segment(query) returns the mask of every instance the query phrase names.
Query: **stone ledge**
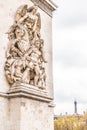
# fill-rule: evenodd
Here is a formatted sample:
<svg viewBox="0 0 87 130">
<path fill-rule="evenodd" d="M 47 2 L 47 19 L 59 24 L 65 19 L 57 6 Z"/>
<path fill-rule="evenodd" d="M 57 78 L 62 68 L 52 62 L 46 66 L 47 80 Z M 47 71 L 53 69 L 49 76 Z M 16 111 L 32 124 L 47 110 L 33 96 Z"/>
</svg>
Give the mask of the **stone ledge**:
<svg viewBox="0 0 87 130">
<path fill-rule="evenodd" d="M 50 16 L 52 17 L 52 13 L 55 9 L 56 11 L 57 6 L 58 5 L 54 4 L 51 0 L 30 0 L 34 3 L 35 3 L 44 11 Z"/>
<path fill-rule="evenodd" d="M 9 95 L 3 92 L 0 92 L 0 97 L 7 98 L 8 96 Z"/>
<path fill-rule="evenodd" d="M 30 85 L 24 84 L 17 84 L 13 86 L 12 87 L 7 94 L 8 94 L 8 98 L 23 97 L 31 99 L 40 100 L 38 101 L 48 102 L 49 103 L 53 101 L 53 98 L 49 97 L 47 94 L 46 90 L 43 90 L 39 89 L 36 87 Z"/>
<path fill-rule="evenodd" d="M 33 99 L 45 102 L 49 103 L 52 102 L 53 100 L 53 98 L 51 98 L 45 95 L 41 95 L 37 94 L 39 95 L 35 94 L 31 94 L 31 93 L 26 91 L 22 89 L 20 89 L 20 90 L 8 92 L 9 93 L 0 93 L 0 97 L 7 98 L 12 98 L 23 97 L 31 99 Z M 50 105 L 51 104 L 49 104 L 49 105 Z"/>
<path fill-rule="evenodd" d="M 19 97 L 23 97 L 31 99 L 33 99 L 45 102 L 49 103 L 53 100 L 52 99 L 46 96 L 41 96 L 37 95 L 39 96 L 32 94 L 24 92 L 26 91 L 20 90 L 18 91 L 14 92 L 16 93 L 12 92 L 9 92 L 8 94 L 8 98 L 14 98 Z"/>
<path fill-rule="evenodd" d="M 53 101 L 49 103 L 48 107 L 54 108 L 55 106 L 54 102 Z"/>
</svg>

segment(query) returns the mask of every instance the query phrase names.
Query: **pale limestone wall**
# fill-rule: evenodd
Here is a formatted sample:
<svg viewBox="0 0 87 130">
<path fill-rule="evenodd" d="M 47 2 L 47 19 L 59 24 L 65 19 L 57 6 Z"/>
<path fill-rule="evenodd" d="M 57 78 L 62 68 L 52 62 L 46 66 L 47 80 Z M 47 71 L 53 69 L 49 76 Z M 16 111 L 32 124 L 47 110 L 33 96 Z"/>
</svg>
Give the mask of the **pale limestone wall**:
<svg viewBox="0 0 87 130">
<path fill-rule="evenodd" d="M 0 26 L 0 37 L 1 35 L 0 41 L 1 45 L 0 46 L 0 91 L 3 92 L 7 92 L 9 88 L 9 86 L 6 80 L 5 76 L 4 67 L 6 59 L 6 52 L 8 44 L 8 40 L 7 36 L 9 36 L 5 33 L 7 33 L 11 25 L 13 25 L 14 17 L 17 10 L 19 6 L 23 5 L 24 4 L 29 4 L 27 5 L 31 6 L 34 4 L 29 0 L 17 0 L 13 1 L 11 0 L 7 0 L 7 3 L 6 0 L 2 0 L 4 1 L 0 1 L 0 11 L 1 9 L 0 14 L 1 19 Z M 42 24 L 41 31 L 41 35 L 43 40 L 44 38 L 45 48 L 45 53 L 47 61 L 46 69 L 47 79 L 47 90 L 50 96 L 53 96 L 53 85 L 52 81 L 53 83 L 52 74 L 52 33 L 51 35 L 52 29 L 52 18 L 50 16 L 40 9 L 37 10 L 40 12 L 41 16 L 41 26 Z"/>
<path fill-rule="evenodd" d="M 6 80 L 5 75 L 4 67 L 6 59 L 6 52 L 8 44 L 8 42 L 7 33 L 11 25 L 13 25 L 14 17 L 18 7 L 24 4 L 29 4 L 27 5 L 31 6 L 34 4 L 29 0 L 14 0 L 16 1 L 10 0 L 0 0 L 0 94 L 0 130 L 27 130 L 31 129 L 29 130 L 53 130 L 53 108 L 48 106 L 50 105 L 49 104 L 45 102 L 37 101 L 27 98 L 15 98 L 9 99 L 6 95 L 2 97 L 1 95 L 4 95 L 2 94 L 7 93 L 10 87 Z M 52 67 L 52 18 L 45 12 L 40 9 L 38 9 L 38 13 L 39 11 L 41 15 L 41 36 L 43 40 L 44 38 L 45 49 L 45 53 L 47 62 L 46 67 L 46 72 L 47 76 L 46 83 L 46 89 L 49 97 L 52 98 L 53 96 L 53 86 Z M 29 120 L 30 122 L 28 123 L 27 121 Z M 43 128 L 41 127 L 44 126 Z M 34 125 L 33 124 L 34 121 Z M 29 123 L 29 127 L 28 125 Z"/>
<path fill-rule="evenodd" d="M 48 130 L 53 130 L 53 108 L 49 107 L 47 103 L 35 100 L 23 98 L 14 98 L 10 100 L 10 116 L 11 118 L 9 119 L 10 123 L 10 129 L 8 130 L 46 130 L 50 129 Z"/>
<path fill-rule="evenodd" d="M 46 85 L 47 88 L 47 91 L 49 96 L 53 97 L 53 83 L 52 70 L 53 72 L 52 63 L 52 18 L 43 11 L 40 10 L 41 13 L 42 27 L 41 29 L 42 37 L 44 40 L 45 50 L 45 54 L 47 61 L 46 67 L 47 81 L 46 79 L 47 85 L 46 83 L 47 87 Z"/>
<path fill-rule="evenodd" d="M 21 99 L 19 98 L 12 98 L 14 99 L 9 99 L 9 118 L 8 116 L 9 123 L 8 121 L 9 125 L 8 123 L 9 126 L 9 130 L 21 130 L 20 127 L 21 115 L 21 113 L 20 109 L 21 111 L 20 105 L 21 107 L 20 102 L 21 104 Z M 26 117 L 25 118 L 26 120 Z"/>
<path fill-rule="evenodd" d="M 9 124 L 8 126 L 9 121 L 8 116 L 9 118 L 9 110 L 8 106 L 9 104 L 8 99 L 1 97 L 0 98 L 0 130 L 9 130 Z"/>
<path fill-rule="evenodd" d="M 53 121 L 53 110 L 50 109 L 53 109 L 49 107 L 47 103 L 38 101 L 35 101 L 31 99 L 32 100 L 27 100 L 23 98 L 22 97 L 21 104 L 21 112 L 22 116 L 21 123 L 21 130 L 25 130 L 23 129 L 30 130 L 28 129 L 33 130 L 46 130 L 50 129 L 48 130 L 53 130 L 53 123 L 52 125 Z M 27 119 L 28 122 L 26 122 L 26 120 Z M 23 117 L 26 117 L 26 119 L 25 118 Z"/>
</svg>

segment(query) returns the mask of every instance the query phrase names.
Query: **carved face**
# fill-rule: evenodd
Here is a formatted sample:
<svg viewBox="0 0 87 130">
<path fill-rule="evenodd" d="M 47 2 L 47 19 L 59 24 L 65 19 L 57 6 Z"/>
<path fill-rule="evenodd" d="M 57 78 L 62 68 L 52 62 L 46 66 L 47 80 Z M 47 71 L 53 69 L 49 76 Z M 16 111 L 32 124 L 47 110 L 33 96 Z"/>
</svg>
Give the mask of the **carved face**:
<svg viewBox="0 0 87 130">
<path fill-rule="evenodd" d="M 35 14 L 37 10 L 37 9 L 34 8 L 32 11 L 33 14 Z"/>
<path fill-rule="evenodd" d="M 16 37 L 20 37 L 20 38 L 24 36 L 24 30 L 23 30 L 18 27 L 17 27 L 15 31 L 15 33 Z"/>
<path fill-rule="evenodd" d="M 41 43 L 40 42 L 38 39 L 35 43 L 35 45 L 38 49 L 39 48 Z"/>
</svg>

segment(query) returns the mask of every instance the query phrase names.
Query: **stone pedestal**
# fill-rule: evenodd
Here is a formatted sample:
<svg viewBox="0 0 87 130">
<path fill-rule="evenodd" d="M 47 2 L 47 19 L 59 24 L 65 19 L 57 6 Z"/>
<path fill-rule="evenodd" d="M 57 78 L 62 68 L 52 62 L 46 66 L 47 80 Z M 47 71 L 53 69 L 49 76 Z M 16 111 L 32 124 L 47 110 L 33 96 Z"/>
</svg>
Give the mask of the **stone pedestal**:
<svg viewBox="0 0 87 130">
<path fill-rule="evenodd" d="M 1 36 L 0 41 L 1 44 L 0 49 L 0 95 L 0 130 L 52 130 L 54 129 L 53 122 L 53 115 L 54 117 L 53 108 L 54 108 L 53 101 L 53 86 L 52 67 L 52 13 L 56 8 L 56 6 L 52 1 L 48 0 L 14 0 L 16 1 L 8 0 L 2 0 L 4 1 L 0 1 L 0 14 L 1 18 L 0 27 L 0 32 Z M 44 46 L 46 61 L 45 67 L 46 77 L 46 83 L 45 87 L 37 85 L 25 83 L 25 80 L 22 80 L 22 82 L 16 82 L 16 80 L 15 79 L 15 83 L 11 83 L 11 81 L 7 82 L 6 78 L 7 70 L 7 66 L 5 66 L 6 58 L 9 59 L 6 53 L 8 46 L 8 42 L 13 41 L 8 39 L 8 31 L 11 26 L 14 23 L 15 13 L 19 7 L 23 5 L 27 5 L 31 7 L 35 4 L 37 4 L 39 8 L 38 9 L 41 19 L 41 25 L 40 32 L 41 37 L 44 41 Z M 23 75 L 25 73 L 25 69 L 20 72 L 24 71 Z M 17 25 L 17 20 L 16 23 Z"/>
<path fill-rule="evenodd" d="M 53 106 L 50 104 L 53 99 L 49 98 L 45 92 L 41 92 L 37 90 L 26 90 L 22 88 L 20 90 L 20 86 L 18 90 L 8 93 L 9 95 L 9 103 L 10 111 L 9 122 L 10 130 L 39 130 L 43 129 L 42 130 L 46 129 L 45 130 L 51 129 L 53 130 Z"/>
</svg>

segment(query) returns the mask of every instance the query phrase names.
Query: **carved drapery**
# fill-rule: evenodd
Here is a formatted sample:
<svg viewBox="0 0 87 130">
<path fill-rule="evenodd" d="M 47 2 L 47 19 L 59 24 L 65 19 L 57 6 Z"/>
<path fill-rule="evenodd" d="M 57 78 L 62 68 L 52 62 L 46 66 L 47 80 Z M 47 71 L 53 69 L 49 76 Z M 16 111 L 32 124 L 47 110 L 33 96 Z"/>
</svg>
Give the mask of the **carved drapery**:
<svg viewBox="0 0 87 130">
<path fill-rule="evenodd" d="M 35 5 L 31 7 L 28 7 L 28 5 L 24 5 L 20 7 L 19 7 L 17 11 L 15 16 L 14 23 L 10 28 L 8 32 L 8 37 L 9 41 L 6 56 L 7 59 L 5 65 L 5 70 L 6 78 L 9 84 L 13 85 L 15 83 L 23 83 L 33 85 L 38 87 L 39 88 L 44 89 L 46 85 L 46 79 L 45 64 L 46 62 L 44 54 L 44 41 L 41 37 L 41 32 L 40 34 L 41 26 L 41 19 L 40 15 L 37 11 L 38 7 Z"/>
</svg>

